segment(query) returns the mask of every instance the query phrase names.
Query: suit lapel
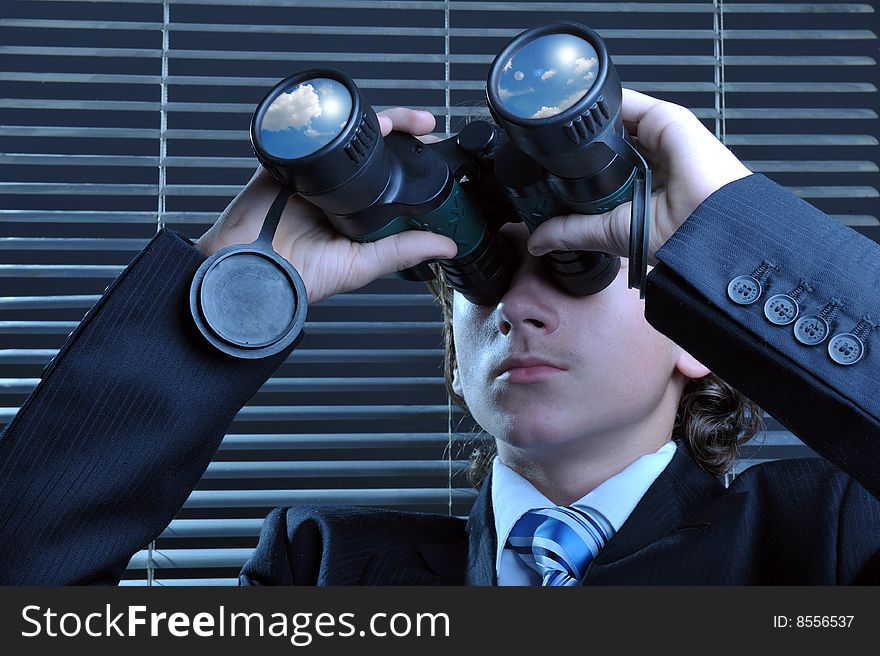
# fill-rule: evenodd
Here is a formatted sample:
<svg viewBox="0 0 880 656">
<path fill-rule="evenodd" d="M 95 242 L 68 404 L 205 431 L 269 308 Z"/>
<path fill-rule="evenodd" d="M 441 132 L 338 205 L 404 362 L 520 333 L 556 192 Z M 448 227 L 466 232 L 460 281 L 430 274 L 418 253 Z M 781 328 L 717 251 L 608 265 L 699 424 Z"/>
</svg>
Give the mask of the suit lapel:
<svg viewBox="0 0 880 656">
<path fill-rule="evenodd" d="M 700 517 L 726 490 L 719 480 L 705 471 L 695 461 L 685 441 L 678 442 L 676 451 L 670 463 L 651 485 L 620 529 L 604 547 L 588 568 L 582 583 L 589 583 L 592 578 L 600 576 L 620 560 L 678 531 L 689 531 L 695 536 L 706 535 L 712 523 Z M 465 527 L 467 535 L 467 563 L 463 582 L 469 586 L 497 586 L 495 563 L 497 544 L 491 500 L 491 469 L 482 485 Z M 461 553 L 457 548 L 451 561 L 446 545 L 439 551 L 430 545 L 422 545 L 420 553 L 431 570 L 451 582 L 457 563 L 461 562 Z"/>
<path fill-rule="evenodd" d="M 483 483 L 470 513 L 466 528 L 468 539 L 467 565 L 465 573 L 465 584 L 469 586 L 493 586 L 497 584 L 495 567 L 496 549 L 496 540 L 494 520 L 494 516 L 491 505 L 491 469 Z"/>
<path fill-rule="evenodd" d="M 695 529 L 694 536 L 703 535 L 710 530 L 711 522 L 703 521 L 700 516 L 725 490 L 723 484 L 716 478 L 704 470 L 695 462 L 686 442 L 677 442 L 677 449 L 670 463 L 651 485 L 620 529 L 602 549 L 596 558 L 589 566 L 581 583 L 589 583 L 592 578 L 599 577 L 616 562 L 660 540 L 674 532 Z"/>
</svg>

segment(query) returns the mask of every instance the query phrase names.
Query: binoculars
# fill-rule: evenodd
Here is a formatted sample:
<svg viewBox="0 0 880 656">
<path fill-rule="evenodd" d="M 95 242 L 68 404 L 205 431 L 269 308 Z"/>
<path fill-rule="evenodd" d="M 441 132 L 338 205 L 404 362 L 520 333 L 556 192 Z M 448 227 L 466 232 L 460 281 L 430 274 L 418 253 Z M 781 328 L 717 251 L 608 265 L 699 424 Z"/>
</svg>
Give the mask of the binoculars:
<svg viewBox="0 0 880 656">
<path fill-rule="evenodd" d="M 376 114 L 352 80 L 342 72 L 326 68 L 307 70 L 278 82 L 257 105 L 249 132 L 256 158 L 282 186 L 254 243 L 221 248 L 200 266 L 190 287 L 190 310 L 198 330 L 218 349 L 237 358 L 261 358 L 274 355 L 301 338 L 307 307 L 306 291 L 297 271 L 272 249 L 272 238 L 285 205 L 294 193 L 322 210 L 334 228 L 356 242 L 371 242 L 407 230 L 424 230 L 444 235 L 457 242 L 456 256 L 436 261 L 448 282 L 473 304 L 495 305 L 504 295 L 519 264 L 497 232 L 506 223 L 523 221 L 531 231 L 555 215 L 573 213 L 595 216 L 632 200 L 628 284 L 644 297 L 649 233 L 650 170 L 628 136 L 621 119 L 622 86 L 603 42 L 595 32 L 577 22 L 555 22 L 524 31 L 508 43 L 492 62 L 486 85 L 488 108 L 494 121 L 471 120 L 457 135 L 430 145 L 399 131 L 383 137 Z M 540 257 L 560 288 L 573 296 L 593 295 L 609 286 L 620 270 L 619 258 L 602 252 L 556 250 Z M 435 273 L 428 261 L 400 273 L 409 280 L 431 280 Z"/>
<path fill-rule="evenodd" d="M 428 145 L 410 135 L 394 132 L 382 139 L 377 116 L 351 78 L 334 69 L 310 69 L 282 80 L 265 95 L 253 115 L 250 133 L 255 156 L 276 180 L 322 210 L 336 230 L 357 242 L 374 241 L 405 230 L 425 230 L 451 237 L 459 247 L 455 257 L 437 261 L 450 284 L 473 304 L 496 304 L 507 290 L 517 265 L 496 233 L 505 223 L 523 220 L 531 231 L 558 213 L 600 214 L 632 199 L 629 287 L 638 287 L 643 297 L 647 258 L 650 170 L 630 141 L 620 117 L 622 92 L 619 79 L 600 36 L 585 26 L 572 22 L 555 22 L 525 31 L 509 42 L 492 63 L 487 82 L 488 108 L 495 122 L 471 121 L 456 136 Z M 601 252 L 553 251 L 542 257 L 552 277 L 566 292 L 581 297 L 599 292 L 612 282 L 620 268 L 619 258 Z M 401 272 L 406 279 L 427 280 L 434 276 L 427 263 Z"/>
</svg>

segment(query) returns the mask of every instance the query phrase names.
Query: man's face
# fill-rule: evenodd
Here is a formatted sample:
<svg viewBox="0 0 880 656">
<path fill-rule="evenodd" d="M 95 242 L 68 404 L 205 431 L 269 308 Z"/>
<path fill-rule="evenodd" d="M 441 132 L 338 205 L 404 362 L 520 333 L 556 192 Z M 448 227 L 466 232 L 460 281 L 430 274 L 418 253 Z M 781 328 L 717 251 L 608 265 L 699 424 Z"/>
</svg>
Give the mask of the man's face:
<svg viewBox="0 0 880 656">
<path fill-rule="evenodd" d="M 597 294 L 580 298 L 570 296 L 557 287 L 540 260 L 526 251 L 528 230 L 523 223 L 505 225 L 500 232 L 519 258 L 520 265 L 508 292 L 496 306 L 473 305 L 456 291 L 453 306 L 453 331 L 458 365 L 454 385 L 483 429 L 503 442 L 527 449 L 543 449 L 617 432 L 643 421 L 662 402 L 677 408 L 680 385 L 675 399 L 668 401 L 676 391 L 670 385 L 681 349 L 647 323 L 638 290 L 627 288 L 627 262 L 624 258 L 615 282 Z"/>
</svg>

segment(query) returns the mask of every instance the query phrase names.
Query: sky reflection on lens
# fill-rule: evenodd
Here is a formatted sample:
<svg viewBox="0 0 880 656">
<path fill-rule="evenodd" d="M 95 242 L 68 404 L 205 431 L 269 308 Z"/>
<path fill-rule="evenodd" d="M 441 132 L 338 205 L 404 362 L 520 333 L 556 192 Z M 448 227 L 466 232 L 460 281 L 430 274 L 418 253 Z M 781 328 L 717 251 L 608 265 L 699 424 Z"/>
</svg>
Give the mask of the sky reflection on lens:
<svg viewBox="0 0 880 656">
<path fill-rule="evenodd" d="M 264 114 L 259 128 L 261 141 L 265 150 L 272 156 L 284 159 L 297 159 L 313 153 L 334 139 L 346 127 L 352 107 L 352 98 L 347 88 L 336 80 L 325 78 L 316 78 L 298 84 L 277 96 L 272 102 Z"/>
<path fill-rule="evenodd" d="M 542 36 L 521 47 L 503 64 L 502 71 L 497 80 L 496 94 L 505 108 L 518 117 L 536 119 L 554 116 L 569 108 L 584 96 L 594 84 L 599 68 L 598 54 L 591 44 L 582 38 L 571 34 L 560 33 Z"/>
</svg>

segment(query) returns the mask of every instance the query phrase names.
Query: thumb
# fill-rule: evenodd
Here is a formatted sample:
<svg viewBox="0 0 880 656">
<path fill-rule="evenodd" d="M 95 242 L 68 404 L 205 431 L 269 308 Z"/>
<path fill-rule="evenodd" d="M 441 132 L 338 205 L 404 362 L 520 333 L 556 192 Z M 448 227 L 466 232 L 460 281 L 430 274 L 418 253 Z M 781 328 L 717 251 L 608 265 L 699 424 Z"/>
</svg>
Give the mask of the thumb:
<svg viewBox="0 0 880 656">
<path fill-rule="evenodd" d="M 421 230 L 406 230 L 400 233 L 389 236 L 364 246 L 370 251 L 373 273 L 378 277 L 416 265 L 430 259 L 447 259 L 455 256 L 457 252 L 457 245 L 451 238 Z"/>
<path fill-rule="evenodd" d="M 627 202 L 616 207 L 609 212 L 595 215 L 570 214 L 553 217 L 540 225 L 529 238 L 528 249 L 533 256 L 543 255 L 552 250 L 572 251 L 599 251 L 628 258 L 631 202 Z"/>
</svg>

